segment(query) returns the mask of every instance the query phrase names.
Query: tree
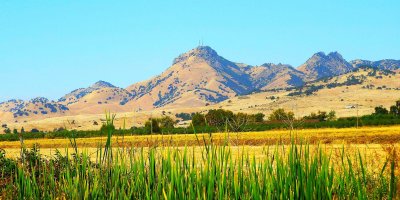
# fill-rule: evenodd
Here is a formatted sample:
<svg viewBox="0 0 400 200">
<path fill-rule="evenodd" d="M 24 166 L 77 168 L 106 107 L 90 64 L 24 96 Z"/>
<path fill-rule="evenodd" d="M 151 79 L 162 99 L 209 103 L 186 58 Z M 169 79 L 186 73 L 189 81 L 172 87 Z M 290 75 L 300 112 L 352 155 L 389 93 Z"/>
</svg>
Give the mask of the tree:
<svg viewBox="0 0 400 200">
<path fill-rule="evenodd" d="M 256 122 L 263 122 L 264 120 L 265 115 L 262 113 L 258 113 L 254 115 L 255 121 Z"/>
<path fill-rule="evenodd" d="M 390 109 L 390 114 L 398 116 L 400 116 L 400 100 L 398 101 L 396 101 L 395 105 L 391 106 Z"/>
<path fill-rule="evenodd" d="M 276 121 L 289 120 L 293 120 L 294 118 L 294 113 L 290 111 L 286 112 L 285 111 L 283 108 L 278 108 L 280 109 L 275 110 L 270 114 L 269 119 L 271 121 Z"/>
<path fill-rule="evenodd" d="M 22 127 L 20 133 L 25 133 L 24 127 Z"/>
<path fill-rule="evenodd" d="M 336 112 L 332 110 L 328 113 L 327 120 L 328 121 L 332 121 L 336 120 Z"/>
<path fill-rule="evenodd" d="M 192 120 L 192 125 L 195 126 L 205 126 L 205 117 L 204 115 L 199 113 L 195 113 L 194 115 L 193 113 Z"/>
<path fill-rule="evenodd" d="M 227 120 L 232 120 L 234 117 L 234 115 L 232 111 L 225 110 L 221 109 L 211 109 L 213 110 L 209 110 L 209 111 L 205 116 L 208 125 L 213 126 L 222 126 L 226 124 Z"/>
<path fill-rule="evenodd" d="M 4 131 L 5 134 L 10 134 L 11 132 L 12 131 L 8 128 L 4 129 Z"/>
<path fill-rule="evenodd" d="M 243 131 L 243 130 L 248 122 L 249 122 L 250 118 L 251 117 L 247 114 L 243 113 L 236 113 L 233 118 L 227 120 L 228 124 L 232 131 L 236 132 L 240 132 Z"/>
<path fill-rule="evenodd" d="M 148 132 L 149 133 L 161 133 L 161 131 L 158 120 L 153 118 L 150 118 L 145 124 L 145 128 Z"/>
<path fill-rule="evenodd" d="M 191 120 L 193 113 L 192 114 L 188 113 L 179 113 L 175 115 L 177 118 L 180 118 L 185 121 L 187 120 Z"/>
<path fill-rule="evenodd" d="M 31 133 L 36 133 L 40 132 L 38 129 L 34 128 L 32 130 L 31 128 Z"/>
<path fill-rule="evenodd" d="M 375 113 L 373 114 L 378 115 L 387 115 L 389 112 L 387 109 L 382 106 L 377 106 L 379 107 L 375 107 Z"/>
<path fill-rule="evenodd" d="M 174 128 L 174 124 L 175 124 L 174 120 L 170 117 L 169 116 L 165 116 L 158 120 L 159 122 L 160 128 L 164 129 L 165 128 Z"/>
<path fill-rule="evenodd" d="M 326 121 L 327 117 L 327 112 L 323 111 L 318 111 L 317 118 L 320 122 L 325 121 Z"/>
<path fill-rule="evenodd" d="M 14 128 L 13 130 L 13 134 L 18 134 L 18 130 Z"/>
<path fill-rule="evenodd" d="M 303 119 L 313 120 L 317 120 L 321 122 L 324 121 L 332 121 L 336 119 L 336 115 L 335 111 L 331 110 L 327 115 L 327 112 L 323 111 L 319 111 L 316 113 L 312 112 L 310 115 L 306 116 L 303 117 Z"/>
</svg>

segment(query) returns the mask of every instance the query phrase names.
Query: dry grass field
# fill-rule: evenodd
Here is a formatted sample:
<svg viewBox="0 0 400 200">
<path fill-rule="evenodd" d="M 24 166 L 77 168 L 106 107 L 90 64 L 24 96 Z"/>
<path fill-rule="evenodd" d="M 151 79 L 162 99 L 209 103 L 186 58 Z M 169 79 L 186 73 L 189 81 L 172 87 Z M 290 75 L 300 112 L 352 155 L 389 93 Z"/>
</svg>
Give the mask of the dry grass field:
<svg viewBox="0 0 400 200">
<path fill-rule="evenodd" d="M 256 154 L 261 152 L 267 146 L 286 145 L 291 143 L 292 138 L 297 138 L 297 143 L 306 143 L 312 145 L 322 145 L 327 149 L 338 149 L 345 148 L 354 150 L 358 149 L 364 152 L 374 153 L 377 155 L 384 155 L 388 148 L 398 147 L 400 144 L 400 126 L 371 127 L 349 128 L 334 129 L 336 128 L 308 129 L 291 131 L 285 130 L 276 130 L 257 132 L 231 133 L 213 133 L 212 135 L 206 134 L 153 135 L 133 136 L 115 136 L 111 139 L 113 148 L 120 147 L 142 147 L 147 148 L 164 146 L 165 147 L 204 146 L 204 143 L 211 143 L 211 139 L 214 144 L 226 144 L 243 147 Z M 24 145 L 28 148 L 32 148 L 35 144 L 39 145 L 41 152 L 46 155 L 52 155 L 57 148 L 62 151 L 71 147 L 69 139 L 32 139 L 24 141 Z M 106 137 L 95 137 L 91 138 L 76 138 L 76 145 L 83 151 L 93 152 L 98 147 L 104 146 L 107 139 Z M 13 141 L 7 142 L 5 141 L 0 143 L 0 148 L 5 149 L 8 156 L 13 157 L 18 156 L 21 145 L 19 141 Z"/>
</svg>

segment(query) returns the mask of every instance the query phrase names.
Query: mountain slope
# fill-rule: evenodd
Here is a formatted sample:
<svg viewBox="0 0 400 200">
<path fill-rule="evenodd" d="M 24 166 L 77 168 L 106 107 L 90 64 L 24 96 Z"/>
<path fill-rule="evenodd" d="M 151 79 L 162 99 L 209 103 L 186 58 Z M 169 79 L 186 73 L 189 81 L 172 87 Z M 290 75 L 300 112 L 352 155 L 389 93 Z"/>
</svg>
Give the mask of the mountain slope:
<svg viewBox="0 0 400 200">
<path fill-rule="evenodd" d="M 69 112 L 69 108 L 66 106 L 58 103 L 47 99 L 43 97 L 38 97 L 28 101 L 18 100 L 11 100 L 4 102 L 0 103 L 0 115 L 3 121 L 5 119 L 12 120 L 10 119 L 27 118 L 40 118 L 44 116 L 46 117 L 55 116 L 59 116 Z"/>
<path fill-rule="evenodd" d="M 107 82 L 103 81 L 99 81 L 89 87 L 77 89 L 59 99 L 58 102 L 68 106 L 70 109 L 71 113 L 78 114 L 102 113 L 108 110 L 112 110 L 116 112 L 123 111 L 127 110 L 123 106 L 132 96 L 129 92 L 122 88 L 119 88 Z"/>
<path fill-rule="evenodd" d="M 343 58 L 340 54 L 336 52 L 332 52 L 327 55 L 326 56 L 324 52 L 320 52 L 315 54 L 310 58 L 303 64 L 296 69 L 302 72 L 308 76 L 308 80 L 314 80 L 322 78 L 327 77 L 343 74 L 349 72 L 355 68 Z"/>
<path fill-rule="evenodd" d="M 358 59 L 350 62 L 353 66 L 353 67 L 357 68 L 363 66 L 369 66 L 374 67 L 379 69 L 395 71 L 400 69 L 400 60 L 386 59 L 377 61 L 373 61 L 363 60 Z"/>
<path fill-rule="evenodd" d="M 244 94 L 252 89 L 252 85 L 250 80 L 250 76 L 244 72 L 238 65 L 220 56 L 212 49 L 206 46 L 200 46 L 185 53 L 174 59 L 172 66 L 165 71 L 160 75 L 149 80 L 137 83 L 130 86 L 126 89 L 132 94 L 132 100 L 127 104 L 133 106 L 137 105 L 141 109 L 148 109 L 165 106 L 173 103 L 182 104 L 182 102 L 187 102 L 186 97 L 190 96 L 193 101 L 188 102 L 187 106 L 199 105 L 203 105 L 207 103 L 215 103 L 236 95 Z"/>
<path fill-rule="evenodd" d="M 258 90 L 263 90 L 288 87 L 299 86 L 304 83 L 305 76 L 303 73 L 298 71 L 289 65 L 281 64 L 265 63 L 265 64 L 258 66 L 248 68 L 247 71 L 251 77 L 253 87 Z"/>
<path fill-rule="evenodd" d="M 357 109 L 354 109 L 353 105 L 359 105 L 359 115 L 370 114 L 374 112 L 374 107 L 382 105 L 388 109 L 396 101 L 400 99 L 400 72 L 394 72 L 367 67 L 363 67 L 339 76 L 326 78 L 307 83 L 301 87 L 291 89 L 273 90 L 251 94 L 243 96 L 234 97 L 205 109 L 222 108 L 231 110 L 234 112 L 241 112 L 254 113 L 261 112 L 267 115 L 277 108 L 283 108 L 294 112 L 299 116 L 309 115 L 311 112 L 335 110 L 338 117 L 356 116 Z"/>
</svg>

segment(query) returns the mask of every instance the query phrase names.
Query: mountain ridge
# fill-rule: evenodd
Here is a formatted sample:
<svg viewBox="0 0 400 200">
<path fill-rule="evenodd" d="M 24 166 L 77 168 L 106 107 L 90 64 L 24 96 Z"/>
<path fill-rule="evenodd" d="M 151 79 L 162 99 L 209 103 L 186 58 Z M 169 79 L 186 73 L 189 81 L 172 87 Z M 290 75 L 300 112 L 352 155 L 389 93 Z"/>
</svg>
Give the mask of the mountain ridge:
<svg viewBox="0 0 400 200">
<path fill-rule="evenodd" d="M 125 88 L 117 87 L 108 82 L 100 80 L 88 87 L 74 90 L 62 97 L 57 101 L 53 101 L 43 98 L 35 98 L 27 101 L 19 100 L 11 100 L 0 103 L 0 111 L 11 113 L 14 117 L 26 116 L 27 110 L 39 116 L 42 112 L 39 108 L 45 109 L 43 116 L 48 116 L 48 112 L 61 115 L 68 114 L 102 113 L 107 109 L 117 112 L 130 111 L 150 110 L 162 107 L 180 107 L 202 106 L 217 103 L 233 97 L 247 94 L 256 91 L 295 87 L 301 86 L 308 82 L 328 77 L 338 76 L 364 66 L 371 66 L 379 69 L 395 71 L 400 69 L 400 60 L 388 59 L 373 61 L 356 59 L 348 62 L 337 52 L 331 52 L 327 54 L 320 52 L 315 53 L 301 65 L 296 68 L 288 64 L 282 64 L 266 63 L 254 66 L 243 63 L 230 61 L 219 55 L 215 50 L 208 46 L 198 46 L 174 58 L 171 65 L 162 73 L 147 80 L 135 83 Z"/>
</svg>

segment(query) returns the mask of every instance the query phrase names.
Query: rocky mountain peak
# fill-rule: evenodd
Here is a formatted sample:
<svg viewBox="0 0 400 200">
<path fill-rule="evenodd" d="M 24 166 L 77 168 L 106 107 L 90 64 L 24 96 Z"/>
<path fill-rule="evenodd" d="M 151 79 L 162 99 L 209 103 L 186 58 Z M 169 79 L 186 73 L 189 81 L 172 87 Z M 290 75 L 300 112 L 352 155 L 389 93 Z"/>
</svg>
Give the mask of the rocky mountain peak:
<svg viewBox="0 0 400 200">
<path fill-rule="evenodd" d="M 298 70 L 302 72 L 308 76 L 309 80 L 313 80 L 325 77 L 333 76 L 345 73 L 350 71 L 355 68 L 349 63 L 337 52 L 332 52 L 327 55 L 323 52 L 318 52 L 310 58 L 302 65 L 297 68 Z"/>
<path fill-rule="evenodd" d="M 101 80 L 97 82 L 92 85 L 91 87 L 96 88 L 104 88 L 108 87 L 115 88 L 115 86 L 110 83 L 109 83 Z"/>
<path fill-rule="evenodd" d="M 329 57 L 336 59 L 343 60 L 343 58 L 341 54 L 336 51 L 335 52 L 331 52 L 328 54 L 328 58 Z"/>
<path fill-rule="evenodd" d="M 173 65 L 180 62 L 184 61 L 191 57 L 195 57 L 203 59 L 207 61 L 211 61 L 217 59 L 219 56 L 215 50 L 208 46 L 199 46 L 187 52 L 180 55 L 176 58 L 173 61 Z"/>
<path fill-rule="evenodd" d="M 318 52 L 314 54 L 311 58 L 322 58 L 326 57 L 326 54 L 323 52 Z"/>
</svg>

